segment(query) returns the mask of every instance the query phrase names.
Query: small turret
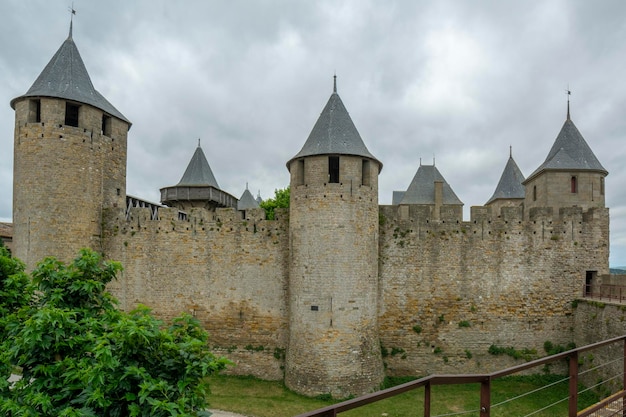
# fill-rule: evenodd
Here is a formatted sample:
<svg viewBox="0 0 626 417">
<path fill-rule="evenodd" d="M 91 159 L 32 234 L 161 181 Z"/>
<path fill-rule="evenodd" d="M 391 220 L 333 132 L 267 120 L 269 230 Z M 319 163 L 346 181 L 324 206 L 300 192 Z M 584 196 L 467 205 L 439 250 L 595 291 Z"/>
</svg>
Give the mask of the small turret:
<svg viewBox="0 0 626 417">
<path fill-rule="evenodd" d="M 491 206 L 494 214 L 498 215 L 503 207 L 510 207 L 519 206 L 523 204 L 525 196 L 525 189 L 522 184 L 525 179 L 521 171 L 512 156 L 512 150 L 511 148 L 509 158 L 506 164 L 495 191 L 491 198 L 484 205 Z"/>
<path fill-rule="evenodd" d="M 220 207 L 237 207 L 237 199 L 233 196 L 221 190 L 216 180 L 198 140 L 198 145 L 179 183 L 173 186 L 161 188 L 161 202 L 166 205 L 177 208 L 184 211 L 193 208 L 205 208 L 211 210 Z"/>
<path fill-rule="evenodd" d="M 524 211 L 526 216 L 533 207 L 552 207 L 557 213 L 560 208 L 576 206 L 581 207 L 585 210 L 595 207 L 605 207 L 604 182 L 608 172 L 600 163 L 587 143 L 570 118 L 568 101 L 567 118 L 552 147 L 546 159 L 523 183 L 525 190 Z"/>
</svg>

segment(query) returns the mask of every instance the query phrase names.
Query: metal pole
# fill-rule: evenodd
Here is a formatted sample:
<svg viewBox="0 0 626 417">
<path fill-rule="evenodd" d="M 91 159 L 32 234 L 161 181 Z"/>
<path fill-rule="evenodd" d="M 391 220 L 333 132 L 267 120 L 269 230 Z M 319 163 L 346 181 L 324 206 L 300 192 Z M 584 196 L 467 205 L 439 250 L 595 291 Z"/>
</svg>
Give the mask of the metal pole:
<svg viewBox="0 0 626 417">
<path fill-rule="evenodd" d="M 424 387 L 424 417 L 430 417 L 430 412 L 431 412 L 430 408 L 431 398 L 431 385 L 428 381 Z"/>
<path fill-rule="evenodd" d="M 480 399 L 480 417 L 490 417 L 490 385 L 491 379 L 487 377 L 487 379 L 481 382 Z"/>
<path fill-rule="evenodd" d="M 576 417 L 578 404 L 577 405 L 578 393 L 578 351 L 574 351 L 570 357 L 569 355 L 569 410 L 568 417 Z"/>
</svg>

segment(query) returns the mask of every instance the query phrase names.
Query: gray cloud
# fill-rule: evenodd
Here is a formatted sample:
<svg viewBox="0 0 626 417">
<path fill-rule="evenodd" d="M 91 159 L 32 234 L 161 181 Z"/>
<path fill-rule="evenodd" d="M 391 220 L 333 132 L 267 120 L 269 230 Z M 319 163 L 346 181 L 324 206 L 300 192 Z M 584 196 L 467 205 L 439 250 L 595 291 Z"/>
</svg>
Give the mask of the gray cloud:
<svg viewBox="0 0 626 417">
<path fill-rule="evenodd" d="M 241 195 L 247 181 L 252 192 L 268 197 L 289 183 L 285 162 L 299 151 L 332 90 L 332 75 L 336 70 L 340 94 L 370 151 L 385 164 L 380 177 L 380 202 L 388 205 L 392 191 L 406 189 L 421 160 L 430 164 L 434 155 L 437 165 L 466 207 L 484 204 L 492 194 L 513 145 L 513 155 L 526 176 L 543 162 L 566 117 L 566 88 L 572 88 L 572 118 L 608 172 L 607 204 L 611 209 L 611 265 L 626 265 L 626 172 L 622 169 L 626 148 L 621 146 L 626 128 L 622 113 L 626 103 L 626 87 L 620 82 L 623 74 L 626 3 L 616 0 L 599 3 L 584 1 L 519 2 L 333 1 L 309 2 L 279 1 L 182 1 L 76 2 L 74 37 L 96 88 L 134 123 L 129 135 L 128 193 L 158 202 L 158 188 L 178 183 L 199 139 L 221 187 L 235 196 Z M 69 19 L 66 2 L 12 0 L 0 3 L 0 15 L 4 17 L 0 32 L 0 92 L 7 105 L 0 107 L 0 219 L 11 218 L 13 112 L 7 102 L 26 91 L 67 35 Z"/>
</svg>

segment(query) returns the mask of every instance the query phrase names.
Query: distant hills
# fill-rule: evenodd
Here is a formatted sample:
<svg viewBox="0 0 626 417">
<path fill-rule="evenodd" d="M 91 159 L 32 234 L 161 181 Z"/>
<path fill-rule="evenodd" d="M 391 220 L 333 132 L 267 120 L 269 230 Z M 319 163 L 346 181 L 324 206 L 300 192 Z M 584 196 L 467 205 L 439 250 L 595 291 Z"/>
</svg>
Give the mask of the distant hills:
<svg viewBox="0 0 626 417">
<path fill-rule="evenodd" d="M 626 274 L 626 266 L 617 266 L 619 267 L 614 267 L 610 268 L 610 273 L 613 274 Z"/>
</svg>

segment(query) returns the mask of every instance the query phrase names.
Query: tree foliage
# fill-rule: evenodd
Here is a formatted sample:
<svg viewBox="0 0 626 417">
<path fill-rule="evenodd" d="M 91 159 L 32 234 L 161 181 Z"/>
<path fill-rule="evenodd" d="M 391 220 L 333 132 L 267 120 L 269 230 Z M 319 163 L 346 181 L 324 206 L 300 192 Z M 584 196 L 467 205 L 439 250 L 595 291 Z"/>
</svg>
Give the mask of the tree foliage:
<svg viewBox="0 0 626 417">
<path fill-rule="evenodd" d="M 4 318 L 0 323 L 0 415 L 13 416 L 206 416 L 208 387 L 202 379 L 226 367 L 227 361 L 213 356 L 208 349 L 206 333 L 190 315 L 179 316 L 167 329 L 143 306 L 129 313 L 118 311 L 115 299 L 104 289 L 121 269 L 120 263 L 103 261 L 97 253 L 86 249 L 68 266 L 52 258 L 45 258 L 33 272 L 31 285 L 21 262 L 8 256 L 8 252 L 0 247 L 0 310 Z M 21 369 L 22 379 L 11 385 L 6 380 L 13 369 Z"/>
<path fill-rule="evenodd" d="M 269 220 L 275 220 L 275 208 L 288 208 L 290 200 L 290 188 L 289 186 L 283 189 L 276 189 L 275 192 L 274 198 L 270 198 L 261 202 L 260 207 L 264 209 L 266 213 L 266 218 Z"/>
</svg>

